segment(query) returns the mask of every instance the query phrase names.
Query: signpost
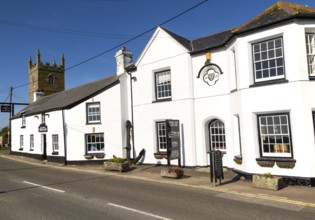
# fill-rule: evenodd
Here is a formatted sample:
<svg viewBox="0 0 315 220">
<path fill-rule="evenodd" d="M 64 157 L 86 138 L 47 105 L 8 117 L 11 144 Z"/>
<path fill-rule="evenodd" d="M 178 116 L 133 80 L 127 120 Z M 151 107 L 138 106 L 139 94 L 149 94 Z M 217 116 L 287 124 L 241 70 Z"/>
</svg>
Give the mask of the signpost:
<svg viewBox="0 0 315 220">
<path fill-rule="evenodd" d="M 168 166 L 170 166 L 170 160 L 178 160 L 178 165 L 180 168 L 181 164 L 181 160 L 180 141 L 180 131 L 179 124 L 180 126 L 179 120 L 168 120 L 166 121 L 167 127 L 166 126 L 167 132 L 167 154 Z"/>
<path fill-rule="evenodd" d="M 210 151 L 210 165 L 211 163 L 210 176 L 211 182 L 215 183 L 214 184 L 215 187 L 218 179 L 219 179 L 221 185 L 221 180 L 224 179 L 223 169 L 222 156 L 222 152 L 218 150 L 215 151 Z"/>
</svg>

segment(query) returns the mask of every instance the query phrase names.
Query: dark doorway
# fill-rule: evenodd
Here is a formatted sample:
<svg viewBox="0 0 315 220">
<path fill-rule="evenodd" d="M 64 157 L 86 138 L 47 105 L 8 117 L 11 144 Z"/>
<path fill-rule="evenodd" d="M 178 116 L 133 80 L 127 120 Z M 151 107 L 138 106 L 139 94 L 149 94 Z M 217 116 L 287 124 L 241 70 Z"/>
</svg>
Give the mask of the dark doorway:
<svg viewBox="0 0 315 220">
<path fill-rule="evenodd" d="M 46 138 L 46 134 L 42 134 L 41 137 L 41 145 L 43 153 L 43 160 L 46 160 L 47 158 L 47 149 Z"/>
</svg>

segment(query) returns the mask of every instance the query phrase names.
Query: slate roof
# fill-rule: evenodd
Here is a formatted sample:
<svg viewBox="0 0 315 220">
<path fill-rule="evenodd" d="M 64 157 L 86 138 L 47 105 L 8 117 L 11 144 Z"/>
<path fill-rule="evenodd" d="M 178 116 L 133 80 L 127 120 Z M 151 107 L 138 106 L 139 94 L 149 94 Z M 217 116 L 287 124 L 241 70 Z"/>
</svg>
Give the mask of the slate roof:
<svg viewBox="0 0 315 220">
<path fill-rule="evenodd" d="M 232 30 L 227 30 L 221 32 L 204 37 L 193 40 L 192 41 L 192 52 L 198 52 L 203 51 L 210 48 L 214 48 L 223 46 L 228 42 L 226 41 L 230 40 L 233 35 Z"/>
<path fill-rule="evenodd" d="M 82 102 L 119 83 L 119 79 L 115 74 L 97 81 L 89 83 L 67 90 L 47 96 L 45 96 L 32 103 L 26 107 L 14 116 L 13 119 L 16 118 L 21 117 L 24 112 L 25 116 L 43 113 L 58 110 L 65 109 L 69 109 Z"/>
<path fill-rule="evenodd" d="M 233 32 L 237 33 L 238 32 L 242 32 L 271 25 L 277 23 L 296 18 L 315 18 L 315 8 L 312 8 L 307 6 L 290 3 L 286 2 L 282 2 L 280 1 L 273 5 L 263 12 L 247 22 L 240 26 L 234 29 Z"/>
<path fill-rule="evenodd" d="M 166 32 L 179 43 L 183 46 L 188 50 L 191 51 L 191 41 L 174 33 L 160 26 L 160 28 L 164 30 Z"/>
<path fill-rule="evenodd" d="M 164 30 L 168 33 L 176 40 L 188 49 L 190 49 L 190 53 L 196 53 L 215 48 L 224 46 L 228 41 L 232 39 L 235 35 L 255 30 L 259 28 L 263 28 L 269 26 L 286 21 L 298 18 L 315 18 L 315 9 L 308 6 L 301 5 L 285 2 L 279 1 L 252 19 L 242 25 L 232 29 L 226 30 L 210 35 L 192 40 L 191 41 L 177 35 L 165 29 Z"/>
</svg>

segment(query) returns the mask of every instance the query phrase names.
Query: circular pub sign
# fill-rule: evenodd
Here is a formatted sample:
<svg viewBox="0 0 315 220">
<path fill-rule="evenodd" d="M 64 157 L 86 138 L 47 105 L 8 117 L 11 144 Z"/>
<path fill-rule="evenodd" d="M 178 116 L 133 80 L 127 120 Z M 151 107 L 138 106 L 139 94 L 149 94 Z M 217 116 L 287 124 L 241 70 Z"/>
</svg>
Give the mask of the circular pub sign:
<svg viewBox="0 0 315 220">
<path fill-rule="evenodd" d="M 217 65 L 213 63 L 206 63 L 200 70 L 197 77 L 198 78 L 202 77 L 203 81 L 209 85 L 210 86 L 214 85 L 219 79 L 221 74 L 223 74 L 223 73 L 220 67 Z"/>
</svg>

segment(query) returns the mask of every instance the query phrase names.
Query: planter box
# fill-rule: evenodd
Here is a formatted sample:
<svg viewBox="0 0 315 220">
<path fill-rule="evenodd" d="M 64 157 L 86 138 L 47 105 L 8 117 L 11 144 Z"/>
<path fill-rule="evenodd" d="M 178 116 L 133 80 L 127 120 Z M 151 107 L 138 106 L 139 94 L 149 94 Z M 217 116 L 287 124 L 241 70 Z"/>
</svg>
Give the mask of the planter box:
<svg viewBox="0 0 315 220">
<path fill-rule="evenodd" d="M 275 177 L 269 178 L 271 177 L 265 177 L 261 175 L 253 175 L 252 185 L 257 188 L 261 188 L 273 190 L 278 190 L 282 188 L 283 188 L 283 178 L 281 177 Z"/>
<path fill-rule="evenodd" d="M 126 172 L 130 170 L 130 167 L 128 162 L 122 163 L 110 162 L 106 161 L 108 162 L 104 162 L 105 171 L 106 170 L 113 171 Z"/>
<path fill-rule="evenodd" d="M 162 169 L 161 172 L 161 176 L 164 177 L 179 179 L 180 178 L 184 175 L 184 171 L 182 170 L 178 170 L 177 172 L 173 171 L 170 172 L 168 169 Z"/>
</svg>

